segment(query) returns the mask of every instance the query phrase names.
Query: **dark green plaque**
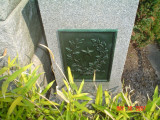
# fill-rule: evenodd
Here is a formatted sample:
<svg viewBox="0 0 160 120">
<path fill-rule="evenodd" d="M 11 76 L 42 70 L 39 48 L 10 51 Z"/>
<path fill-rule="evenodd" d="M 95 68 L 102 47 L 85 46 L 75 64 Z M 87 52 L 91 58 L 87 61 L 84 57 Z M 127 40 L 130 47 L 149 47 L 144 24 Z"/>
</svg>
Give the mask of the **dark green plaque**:
<svg viewBox="0 0 160 120">
<path fill-rule="evenodd" d="M 83 78 L 86 81 L 93 81 L 93 76 L 95 70 L 96 72 L 96 81 L 99 82 L 105 81 L 109 81 L 111 70 L 113 57 L 117 31 L 115 30 L 97 30 L 75 29 L 70 30 L 66 29 L 64 30 L 59 30 L 58 33 L 61 48 L 63 63 L 66 74 L 67 76 L 67 66 L 71 67 L 72 73 L 74 77 L 75 81 L 82 81 Z"/>
</svg>

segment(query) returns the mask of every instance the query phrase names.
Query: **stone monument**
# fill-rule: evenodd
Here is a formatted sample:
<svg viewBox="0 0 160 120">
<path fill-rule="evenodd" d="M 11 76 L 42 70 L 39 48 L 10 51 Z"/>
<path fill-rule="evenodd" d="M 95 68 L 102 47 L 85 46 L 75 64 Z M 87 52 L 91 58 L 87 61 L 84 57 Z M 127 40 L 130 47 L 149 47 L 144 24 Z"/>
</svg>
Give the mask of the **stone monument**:
<svg viewBox="0 0 160 120">
<path fill-rule="evenodd" d="M 121 83 L 121 77 L 127 54 L 129 44 L 134 23 L 139 0 L 38 0 L 41 15 L 46 37 L 49 47 L 52 51 L 55 57 L 55 60 L 66 75 L 66 70 L 67 66 L 71 67 L 73 75 L 77 84 L 79 84 L 82 79 L 85 79 L 84 91 L 94 93 L 94 84 L 92 81 L 94 70 L 96 73 L 96 84 L 102 84 L 103 89 L 107 89 L 113 91 L 111 92 L 116 92 L 120 90 L 122 86 Z M 53 67 L 55 74 L 56 80 L 59 88 L 63 87 L 63 76 L 54 63 L 53 62 Z"/>
</svg>

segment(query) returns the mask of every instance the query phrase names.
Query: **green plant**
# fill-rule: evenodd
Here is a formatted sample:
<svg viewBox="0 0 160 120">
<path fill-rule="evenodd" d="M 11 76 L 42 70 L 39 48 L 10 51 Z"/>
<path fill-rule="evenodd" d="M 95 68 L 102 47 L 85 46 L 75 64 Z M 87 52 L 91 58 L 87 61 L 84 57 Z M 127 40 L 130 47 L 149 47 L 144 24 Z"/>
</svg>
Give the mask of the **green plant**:
<svg viewBox="0 0 160 120">
<path fill-rule="evenodd" d="M 158 120 L 160 117 L 160 97 L 158 94 L 158 85 L 155 89 L 153 97 L 153 101 L 149 99 L 147 104 L 145 110 L 137 110 L 136 108 L 137 102 L 132 103 L 130 94 L 132 91 L 124 93 L 122 92 L 119 93 L 113 97 L 112 97 L 111 93 L 107 91 L 103 91 L 101 84 L 97 87 L 95 83 L 97 91 L 95 102 L 91 104 L 93 107 L 92 109 L 87 108 L 91 99 L 88 95 L 88 93 L 82 93 L 84 83 L 84 79 L 81 83 L 79 87 L 75 84 L 70 68 L 68 66 L 68 79 L 63 80 L 66 87 L 61 90 L 57 89 L 57 93 L 64 101 L 60 105 L 54 102 L 47 99 L 44 95 L 50 88 L 55 81 L 50 82 L 42 92 L 39 86 L 37 82 L 36 82 L 39 76 L 44 73 L 37 74 L 37 69 L 38 71 L 39 66 L 32 70 L 31 69 L 32 64 L 22 67 L 20 67 L 16 61 L 17 57 L 10 61 L 10 56 L 8 59 L 8 66 L 3 67 L 0 71 L 0 81 L 4 81 L 0 90 L 0 118 L 10 120 L 52 120 L 126 120 L 130 119 L 139 120 Z M 95 82 L 95 75 L 94 73 L 93 81 Z"/>
<path fill-rule="evenodd" d="M 91 114 L 94 113 L 93 111 L 88 109 L 86 106 L 89 101 L 92 100 L 91 98 L 87 96 L 89 94 L 87 93 L 82 93 L 82 89 L 84 84 L 84 79 L 81 83 L 79 89 L 77 86 L 74 82 L 73 79 L 70 68 L 68 66 L 68 78 L 69 78 L 67 82 L 67 80 L 63 80 L 65 84 L 67 90 L 66 91 L 63 87 L 62 92 L 61 91 L 57 89 L 57 93 L 66 103 L 65 107 L 65 111 L 63 115 L 64 117 L 64 119 L 69 120 L 75 120 L 79 119 L 83 120 L 87 119 L 87 115 L 86 117 L 83 113 L 85 113 L 83 112 Z M 83 100 L 83 102 L 78 101 L 80 100 Z"/>
<path fill-rule="evenodd" d="M 134 29 L 133 28 L 132 40 L 136 41 L 136 43 L 140 46 L 144 46 L 148 44 L 156 41 L 157 42 L 160 44 L 160 26 L 160 6 L 160 1 L 158 0 L 140 0 L 138 9 L 136 17 Z"/>
<path fill-rule="evenodd" d="M 1 82 L 3 79 L 2 87 L 0 91 L 0 119 L 16 120 L 35 119 L 39 118 L 40 119 L 53 117 L 49 115 L 52 113 L 58 112 L 56 108 L 55 110 L 52 106 L 58 105 L 58 104 L 48 100 L 48 99 L 43 96 L 42 100 L 42 95 L 44 95 L 51 86 L 53 83 L 52 81 L 41 93 L 37 83 L 36 82 L 39 77 L 42 73 L 38 74 L 36 73 L 39 67 L 40 66 L 36 67 L 32 72 L 31 69 L 32 64 L 30 64 L 26 66 L 21 68 L 16 62 L 17 58 L 16 56 L 11 62 L 9 56 L 8 61 L 8 66 L 4 67 L 0 70 L 0 78 Z"/>
<path fill-rule="evenodd" d="M 153 97 L 153 100 L 151 100 L 149 99 L 147 103 L 145 111 L 141 111 L 141 113 L 143 117 L 144 118 L 148 120 L 156 120 L 160 119 L 160 106 L 159 108 L 160 104 L 160 96 L 158 94 L 158 85 L 155 89 Z"/>
</svg>

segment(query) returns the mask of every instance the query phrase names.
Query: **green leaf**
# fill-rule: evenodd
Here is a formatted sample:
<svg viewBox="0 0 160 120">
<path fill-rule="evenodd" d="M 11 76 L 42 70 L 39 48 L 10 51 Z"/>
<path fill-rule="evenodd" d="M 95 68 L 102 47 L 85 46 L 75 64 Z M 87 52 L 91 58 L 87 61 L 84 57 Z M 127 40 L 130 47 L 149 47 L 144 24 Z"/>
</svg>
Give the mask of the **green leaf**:
<svg viewBox="0 0 160 120">
<path fill-rule="evenodd" d="M 7 102 L 13 102 L 13 99 L 11 98 L 0 98 L 0 101 Z"/>
<path fill-rule="evenodd" d="M 47 117 L 53 120 L 55 120 L 54 117 L 50 116 Z"/>
<path fill-rule="evenodd" d="M 158 98 L 158 84 L 155 89 L 153 97 L 153 101 Z"/>
<path fill-rule="evenodd" d="M 89 101 L 93 99 L 87 96 L 79 96 L 81 97 L 76 97 L 77 100 L 88 100 Z"/>
<path fill-rule="evenodd" d="M 61 91 L 57 89 L 57 93 L 65 102 L 69 103 L 69 101 L 66 97 Z"/>
<path fill-rule="evenodd" d="M 67 88 L 67 89 L 69 93 L 70 89 L 68 82 L 65 80 L 63 80 L 65 84 L 65 85 Z"/>
<path fill-rule="evenodd" d="M 106 107 L 100 105 L 92 104 L 92 106 L 96 109 L 102 111 L 103 113 L 106 108 Z"/>
<path fill-rule="evenodd" d="M 94 112 L 90 110 L 89 110 L 85 107 L 81 105 L 78 101 L 75 101 L 73 102 L 75 106 L 79 109 L 91 114 L 92 113 Z"/>
<path fill-rule="evenodd" d="M 13 112 L 17 104 L 19 104 L 23 98 L 24 97 L 20 96 L 18 98 L 13 101 L 15 102 L 13 102 L 8 110 L 7 116 L 10 116 L 12 112 Z"/>
<path fill-rule="evenodd" d="M 124 116 L 121 114 L 117 116 L 116 119 L 117 120 L 119 120 Z"/>
<path fill-rule="evenodd" d="M 33 78 L 36 74 L 36 73 L 40 66 L 37 66 L 33 71 L 29 78 L 29 80 Z"/>
<path fill-rule="evenodd" d="M 95 103 L 97 105 L 102 105 L 103 97 L 102 85 L 99 85 L 97 91 Z"/>
<path fill-rule="evenodd" d="M 72 90 L 78 91 L 77 90 L 77 86 L 74 82 L 73 84 L 70 84 L 72 88 Z"/>
<path fill-rule="evenodd" d="M 41 115 L 38 119 L 39 120 L 43 120 L 43 117 L 45 116 Z"/>
<path fill-rule="evenodd" d="M 3 67 L 0 71 L 0 75 L 1 75 L 8 70 L 8 67 Z"/>
<path fill-rule="evenodd" d="M 41 94 L 44 95 L 46 92 L 47 94 L 47 92 L 51 87 L 53 85 L 54 81 L 53 81 L 51 82 L 50 82 L 42 92 Z"/>
<path fill-rule="evenodd" d="M 96 120 L 99 120 L 99 114 L 96 118 Z"/>
<path fill-rule="evenodd" d="M 40 101 L 39 105 L 60 105 L 52 101 L 48 102 L 50 101 L 46 101 L 42 100 L 43 101 Z M 38 105 L 38 104 L 37 103 L 37 105 Z"/>
<path fill-rule="evenodd" d="M 111 98 L 111 97 L 108 92 L 109 91 L 104 91 L 105 97 L 105 101 L 107 106 L 110 102 Z"/>
<path fill-rule="evenodd" d="M 67 110 L 66 113 L 66 120 L 72 120 L 70 119 L 71 115 L 70 117 L 70 111 Z"/>
<path fill-rule="evenodd" d="M 7 80 L 3 82 L 2 87 L 2 93 L 5 98 L 5 94 L 7 90 L 9 83 L 18 77 L 19 75 L 30 67 L 31 67 L 32 64 L 30 64 L 20 69 L 15 72 L 10 76 L 9 76 Z"/>
<path fill-rule="evenodd" d="M 79 94 L 74 95 L 71 97 L 81 100 L 93 100 L 91 98 L 87 96 L 89 94 L 87 93 L 81 93 Z"/>
<path fill-rule="evenodd" d="M 72 84 L 74 84 L 73 78 L 70 67 L 68 67 L 68 72 L 69 82 Z"/>
<path fill-rule="evenodd" d="M 159 110 L 154 112 L 154 120 L 158 120 L 158 118 L 160 115 L 160 108 Z"/>
<path fill-rule="evenodd" d="M 64 101 L 62 101 L 61 106 L 60 104 L 59 110 L 62 111 L 64 107 L 65 103 L 64 105 Z"/>
<path fill-rule="evenodd" d="M 18 114 L 17 112 L 15 120 L 18 120 L 18 118 L 21 118 L 21 115 L 24 111 L 24 107 L 20 107 L 18 110 Z"/>
<path fill-rule="evenodd" d="M 73 94 L 73 98 L 76 98 L 88 95 L 88 93 L 82 93 L 74 95 Z"/>
<path fill-rule="evenodd" d="M 7 75 L 0 77 L 0 80 L 2 80 L 7 77 L 9 76 Z"/>
<path fill-rule="evenodd" d="M 84 79 L 81 83 L 78 91 L 77 94 L 80 94 L 82 91 L 84 84 Z"/>
<path fill-rule="evenodd" d="M 36 82 L 38 78 L 39 78 L 41 74 L 44 74 L 42 73 L 39 74 L 31 79 L 31 81 L 30 79 L 19 93 L 23 94 L 24 96 L 30 89 L 31 91 L 31 89 Z"/>
<path fill-rule="evenodd" d="M 0 75 L 1 75 L 9 69 L 14 66 L 15 60 L 16 62 L 17 57 L 15 57 L 10 63 L 9 65 L 8 63 L 8 67 L 3 67 L 0 71 Z"/>
<path fill-rule="evenodd" d="M 127 103 L 128 106 L 132 106 L 131 105 L 128 99 L 124 94 L 124 93 L 121 92 L 121 97 L 125 103 Z"/>
<path fill-rule="evenodd" d="M 111 118 L 113 119 L 111 120 L 117 120 L 115 119 L 116 115 L 108 110 L 104 110 L 105 114 L 109 116 Z"/>
</svg>

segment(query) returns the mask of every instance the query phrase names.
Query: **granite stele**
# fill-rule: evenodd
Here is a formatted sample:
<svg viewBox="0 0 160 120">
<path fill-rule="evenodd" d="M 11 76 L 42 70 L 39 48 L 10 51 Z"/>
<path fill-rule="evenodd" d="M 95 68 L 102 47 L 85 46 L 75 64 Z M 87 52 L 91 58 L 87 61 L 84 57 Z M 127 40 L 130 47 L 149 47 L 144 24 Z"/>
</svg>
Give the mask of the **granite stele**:
<svg viewBox="0 0 160 120">
<path fill-rule="evenodd" d="M 38 0 L 40 11 L 48 45 L 48 46 L 52 51 L 55 57 L 55 60 L 59 66 L 67 76 L 67 67 L 70 66 L 76 83 L 79 85 L 83 78 L 85 80 L 84 91 L 86 92 L 95 93 L 95 87 L 93 81 L 93 77 L 94 71 L 96 74 L 96 84 L 102 84 L 103 88 L 115 92 L 121 90 L 122 86 L 121 82 L 121 78 L 127 54 L 128 48 L 135 19 L 137 9 L 139 0 Z M 53 68 L 55 73 L 56 81 L 59 87 L 62 88 L 64 84 L 63 81 L 63 75 L 53 62 Z"/>
</svg>

